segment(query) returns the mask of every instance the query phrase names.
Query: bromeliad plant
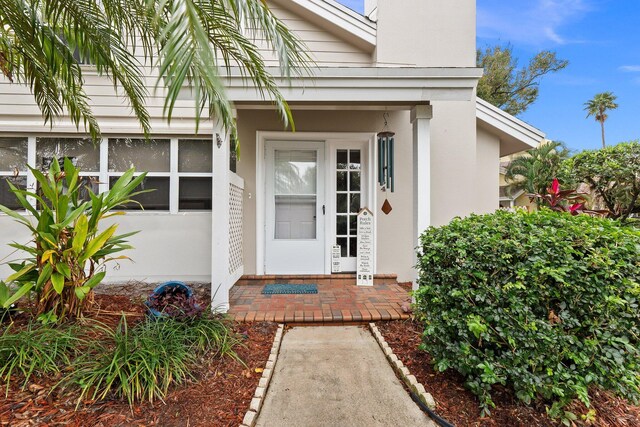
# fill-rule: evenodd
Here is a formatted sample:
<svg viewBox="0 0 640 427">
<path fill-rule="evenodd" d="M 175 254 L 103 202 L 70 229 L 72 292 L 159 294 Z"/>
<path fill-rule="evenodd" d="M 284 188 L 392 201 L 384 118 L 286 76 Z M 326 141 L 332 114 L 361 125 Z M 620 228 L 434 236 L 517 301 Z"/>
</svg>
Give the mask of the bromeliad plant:
<svg viewBox="0 0 640 427">
<path fill-rule="evenodd" d="M 117 223 L 101 230 L 99 225 L 101 220 L 124 213 L 112 211 L 117 206 L 132 202 L 131 197 L 141 193 L 135 191 L 145 177 L 146 172 L 134 177 L 135 169 L 130 169 L 107 191 L 96 195 L 87 187 L 90 200 L 84 200 L 79 196 L 83 186 L 78 169 L 65 157 L 63 169 L 55 158 L 46 174 L 30 167 L 39 187 L 37 192 L 19 189 L 9 182 L 11 190 L 23 208 L 27 211 L 27 215 L 22 215 L 1 205 L 0 210 L 28 228 L 33 238 L 30 245 L 11 243 L 12 247 L 27 252 L 30 256 L 21 263 L 8 264 L 16 272 L 0 283 L 0 304 L 6 309 L 24 296 L 36 294 L 36 315 L 61 321 L 68 317 L 76 317 L 81 314 L 84 304 L 92 291 L 105 277 L 104 264 L 110 261 L 129 258 L 115 254 L 132 247 L 126 244 L 126 238 L 136 233 L 116 235 Z M 30 197 L 36 201 L 37 210 L 30 201 Z"/>
</svg>

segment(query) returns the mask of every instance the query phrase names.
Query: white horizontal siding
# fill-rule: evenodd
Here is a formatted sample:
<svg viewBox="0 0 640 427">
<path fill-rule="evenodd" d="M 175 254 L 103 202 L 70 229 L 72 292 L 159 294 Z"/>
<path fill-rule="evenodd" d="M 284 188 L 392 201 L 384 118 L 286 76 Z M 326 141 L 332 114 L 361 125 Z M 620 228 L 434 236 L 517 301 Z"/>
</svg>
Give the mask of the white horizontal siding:
<svg viewBox="0 0 640 427">
<path fill-rule="evenodd" d="M 372 66 L 372 55 L 333 34 L 281 7 L 273 6 L 272 10 L 288 27 L 304 41 L 317 65 L 322 67 Z M 108 77 L 97 75 L 89 65 L 83 68 L 84 88 L 90 99 L 90 104 L 103 130 L 120 128 L 130 130 L 140 129 L 126 99 L 117 94 L 123 93 L 120 87 L 117 92 Z M 51 132 L 50 127 L 43 124 L 40 110 L 38 109 L 28 88 L 17 84 L 12 84 L 0 74 L 0 133 L 33 132 Z M 195 133 L 195 106 L 188 90 L 184 90 L 174 107 L 172 126 L 167 125 L 164 120 L 164 110 L 165 91 L 161 88 L 156 89 L 157 77 L 157 69 L 145 65 L 145 82 L 149 95 L 146 102 L 147 108 L 156 133 L 170 133 L 176 131 L 190 133 Z M 263 40 L 256 40 L 267 66 L 277 66 L 279 61 Z M 74 131 L 74 127 L 64 120 L 56 124 L 56 130 Z M 140 62 L 146 65 L 142 49 L 138 48 L 135 53 Z M 212 124 L 208 121 L 200 124 L 200 130 L 211 128 Z"/>
<path fill-rule="evenodd" d="M 364 51 L 333 34 L 323 29 L 311 22 L 295 14 L 288 10 L 269 2 L 269 6 L 272 12 L 294 33 L 306 44 L 312 54 L 313 58 L 319 66 L 372 66 L 372 54 Z M 265 58 L 274 58 L 269 52 L 263 51 Z"/>
</svg>

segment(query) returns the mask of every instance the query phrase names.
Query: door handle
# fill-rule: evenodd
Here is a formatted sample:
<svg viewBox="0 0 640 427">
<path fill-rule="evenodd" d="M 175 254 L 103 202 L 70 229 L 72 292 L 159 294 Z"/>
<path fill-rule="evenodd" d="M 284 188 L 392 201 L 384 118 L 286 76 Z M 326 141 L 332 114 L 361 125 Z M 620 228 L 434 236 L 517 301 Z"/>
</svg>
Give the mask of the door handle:
<svg viewBox="0 0 640 427">
<path fill-rule="evenodd" d="M 323 205 L 322 208 L 323 215 L 325 215 L 326 214 L 325 209 L 325 205 Z"/>
</svg>

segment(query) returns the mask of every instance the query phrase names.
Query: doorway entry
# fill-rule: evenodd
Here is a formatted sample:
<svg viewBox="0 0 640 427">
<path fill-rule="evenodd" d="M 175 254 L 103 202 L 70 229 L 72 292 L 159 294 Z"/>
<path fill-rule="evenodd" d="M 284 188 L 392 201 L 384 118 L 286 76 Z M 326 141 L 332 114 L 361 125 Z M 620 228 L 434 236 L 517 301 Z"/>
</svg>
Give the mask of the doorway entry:
<svg viewBox="0 0 640 427">
<path fill-rule="evenodd" d="M 332 273 L 332 255 L 334 246 L 339 246 L 340 257 L 339 261 L 341 274 L 356 272 L 357 240 L 357 213 L 364 207 L 375 208 L 374 179 L 370 166 L 375 163 L 370 149 L 374 140 L 372 135 L 361 136 L 342 139 L 308 139 L 286 140 L 265 138 L 257 149 L 264 154 L 262 166 L 258 165 L 258 177 L 262 176 L 264 185 L 264 200 L 258 200 L 257 225 L 263 229 L 263 253 L 258 249 L 258 274 L 304 275 Z M 261 216 L 261 205 L 264 210 Z"/>
</svg>

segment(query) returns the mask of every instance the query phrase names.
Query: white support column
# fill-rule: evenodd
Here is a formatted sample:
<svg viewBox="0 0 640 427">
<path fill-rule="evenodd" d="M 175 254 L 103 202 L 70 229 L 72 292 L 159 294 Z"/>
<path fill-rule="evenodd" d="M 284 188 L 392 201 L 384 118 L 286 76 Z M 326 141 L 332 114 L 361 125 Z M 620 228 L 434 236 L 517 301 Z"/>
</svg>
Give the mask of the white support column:
<svg viewBox="0 0 640 427">
<path fill-rule="evenodd" d="M 229 290 L 233 283 L 229 283 L 229 178 L 229 140 L 227 134 L 220 125 L 215 125 L 213 131 L 213 161 L 212 228 L 212 275 L 211 280 L 212 308 L 225 312 L 229 310 Z"/>
<path fill-rule="evenodd" d="M 431 152 L 430 121 L 433 115 L 431 105 L 417 105 L 411 111 L 411 121 L 413 128 L 413 200 L 414 204 L 413 225 L 413 233 L 414 237 L 413 248 L 417 248 L 419 244 L 419 236 L 431 223 Z M 413 285 L 413 290 L 417 289 L 417 271 Z"/>
</svg>

